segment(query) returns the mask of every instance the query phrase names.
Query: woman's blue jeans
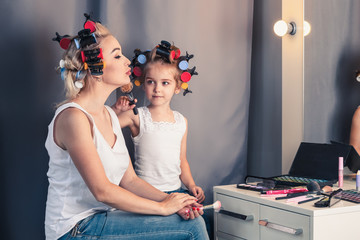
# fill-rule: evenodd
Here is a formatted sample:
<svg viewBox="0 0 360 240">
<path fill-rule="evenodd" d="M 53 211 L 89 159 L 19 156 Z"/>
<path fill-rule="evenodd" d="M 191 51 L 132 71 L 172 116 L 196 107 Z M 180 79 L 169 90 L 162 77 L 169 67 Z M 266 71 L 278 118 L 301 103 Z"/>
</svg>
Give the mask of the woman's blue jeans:
<svg viewBox="0 0 360 240">
<path fill-rule="evenodd" d="M 129 240 L 146 239 L 160 240 L 167 239 L 175 240 L 180 239 L 189 239 L 193 240 L 198 239 L 209 239 L 208 236 L 203 218 L 199 217 L 192 220 L 183 220 L 179 215 L 175 214 L 168 216 L 143 215 L 125 212 L 115 210 L 117 211 L 101 212 L 97 213 L 82 220 L 71 230 L 59 239 L 61 240 L 80 239 L 103 239 L 116 240 L 125 239 Z"/>
</svg>

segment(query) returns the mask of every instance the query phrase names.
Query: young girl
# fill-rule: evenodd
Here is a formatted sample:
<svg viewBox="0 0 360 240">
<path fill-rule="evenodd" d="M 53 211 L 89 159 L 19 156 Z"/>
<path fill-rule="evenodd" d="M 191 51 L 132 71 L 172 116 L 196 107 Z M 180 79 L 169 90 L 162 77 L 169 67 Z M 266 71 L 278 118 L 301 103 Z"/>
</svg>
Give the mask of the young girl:
<svg viewBox="0 0 360 240">
<path fill-rule="evenodd" d="M 198 199 L 200 203 L 204 201 L 205 197 L 202 188 L 196 185 L 193 179 L 187 159 L 186 154 L 188 125 L 187 120 L 183 115 L 178 112 L 171 109 L 170 104 L 172 97 L 176 94 L 180 93 L 181 87 L 185 89 L 184 95 L 188 92 L 187 83 L 190 79 L 192 74 L 196 74 L 194 69 L 188 71 L 187 66 L 187 62 L 193 56 L 180 56 L 180 52 L 175 46 L 171 46 L 168 42 L 162 41 L 160 45 L 156 46 L 152 51 L 142 53 L 135 49 L 136 56 L 133 61 L 134 73 L 138 77 L 135 82 L 136 85 L 142 84 L 147 98 L 150 102 L 150 105 L 138 109 L 138 115 L 134 115 L 132 111 L 127 111 L 129 102 L 126 97 L 120 97 L 115 106 L 121 126 L 130 128 L 135 149 L 135 170 L 139 177 L 143 179 L 158 189 L 165 192 L 184 191 L 181 187 L 181 181 L 190 192 L 193 195 Z"/>
<path fill-rule="evenodd" d="M 48 174 L 49 183 L 45 221 L 46 240 L 65 239 L 199 239 L 208 239 L 204 221 L 199 215 L 203 213 L 201 205 L 196 203 L 196 199 L 188 194 L 179 193 L 167 194 L 153 187 L 137 176 L 133 169 L 124 140 L 117 116 L 111 108 L 104 105 L 107 98 L 115 89 L 129 83 L 131 71 L 129 66 L 130 62 L 122 53 L 121 46 L 115 38 L 102 24 L 90 21 L 88 17 L 83 29 L 74 37 L 58 36 L 54 39 L 59 41 L 62 48 L 66 49 L 64 56 L 60 62 L 61 74 L 64 81 L 67 95 L 67 100 L 59 106 L 49 126 L 49 131 L 46 143 L 46 147 L 50 158 Z M 200 210 L 189 211 L 190 205 Z"/>
</svg>

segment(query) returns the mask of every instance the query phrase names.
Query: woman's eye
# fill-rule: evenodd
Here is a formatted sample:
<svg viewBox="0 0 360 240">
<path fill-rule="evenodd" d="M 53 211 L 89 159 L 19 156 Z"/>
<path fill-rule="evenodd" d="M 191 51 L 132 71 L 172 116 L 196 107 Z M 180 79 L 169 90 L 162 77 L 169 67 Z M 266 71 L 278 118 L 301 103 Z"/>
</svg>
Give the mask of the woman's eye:
<svg viewBox="0 0 360 240">
<path fill-rule="evenodd" d="M 122 56 L 118 55 L 114 57 L 117 59 L 120 59 L 121 57 Z"/>
</svg>

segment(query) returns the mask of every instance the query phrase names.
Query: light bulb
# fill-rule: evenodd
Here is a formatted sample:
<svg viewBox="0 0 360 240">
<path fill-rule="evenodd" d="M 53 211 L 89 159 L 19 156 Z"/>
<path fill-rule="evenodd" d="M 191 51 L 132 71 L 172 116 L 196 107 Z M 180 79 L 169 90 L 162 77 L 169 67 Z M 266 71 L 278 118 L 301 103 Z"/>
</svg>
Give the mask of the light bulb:
<svg viewBox="0 0 360 240">
<path fill-rule="evenodd" d="M 304 21 L 303 28 L 303 32 L 304 36 L 307 36 L 311 31 L 311 27 L 309 23 L 310 22 Z"/>
<path fill-rule="evenodd" d="M 285 21 L 281 20 L 277 21 L 274 25 L 274 30 L 275 34 L 281 37 L 285 35 L 288 31 L 288 25 Z"/>
<path fill-rule="evenodd" d="M 288 23 L 282 20 L 278 20 L 274 25 L 274 30 L 275 34 L 281 37 L 288 33 L 291 35 L 294 35 L 296 32 L 296 24 L 294 22 Z"/>
</svg>

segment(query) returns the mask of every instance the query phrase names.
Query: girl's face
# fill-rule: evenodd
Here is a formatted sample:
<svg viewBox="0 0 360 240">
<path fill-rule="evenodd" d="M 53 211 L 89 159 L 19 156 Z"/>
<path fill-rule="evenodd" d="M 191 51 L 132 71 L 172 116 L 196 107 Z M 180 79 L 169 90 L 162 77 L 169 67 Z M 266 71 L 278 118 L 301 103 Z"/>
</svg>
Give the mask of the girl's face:
<svg viewBox="0 0 360 240">
<path fill-rule="evenodd" d="M 130 82 L 131 69 L 129 66 L 130 62 L 128 58 L 127 58 L 122 54 L 121 47 L 118 41 L 114 37 L 110 35 L 101 40 L 100 46 L 103 51 L 103 59 L 105 63 L 105 69 L 104 67 L 102 78 L 104 82 L 108 84 L 112 84 L 118 86 L 122 86 Z"/>
<path fill-rule="evenodd" d="M 180 89 L 177 85 L 176 81 L 174 78 L 174 73 L 173 66 L 163 65 L 159 62 L 155 62 L 147 66 L 147 70 L 144 85 L 144 89 L 146 96 L 149 100 L 153 106 L 166 105 L 170 105 L 170 102 L 174 94 L 178 94 L 180 91 Z"/>
</svg>

